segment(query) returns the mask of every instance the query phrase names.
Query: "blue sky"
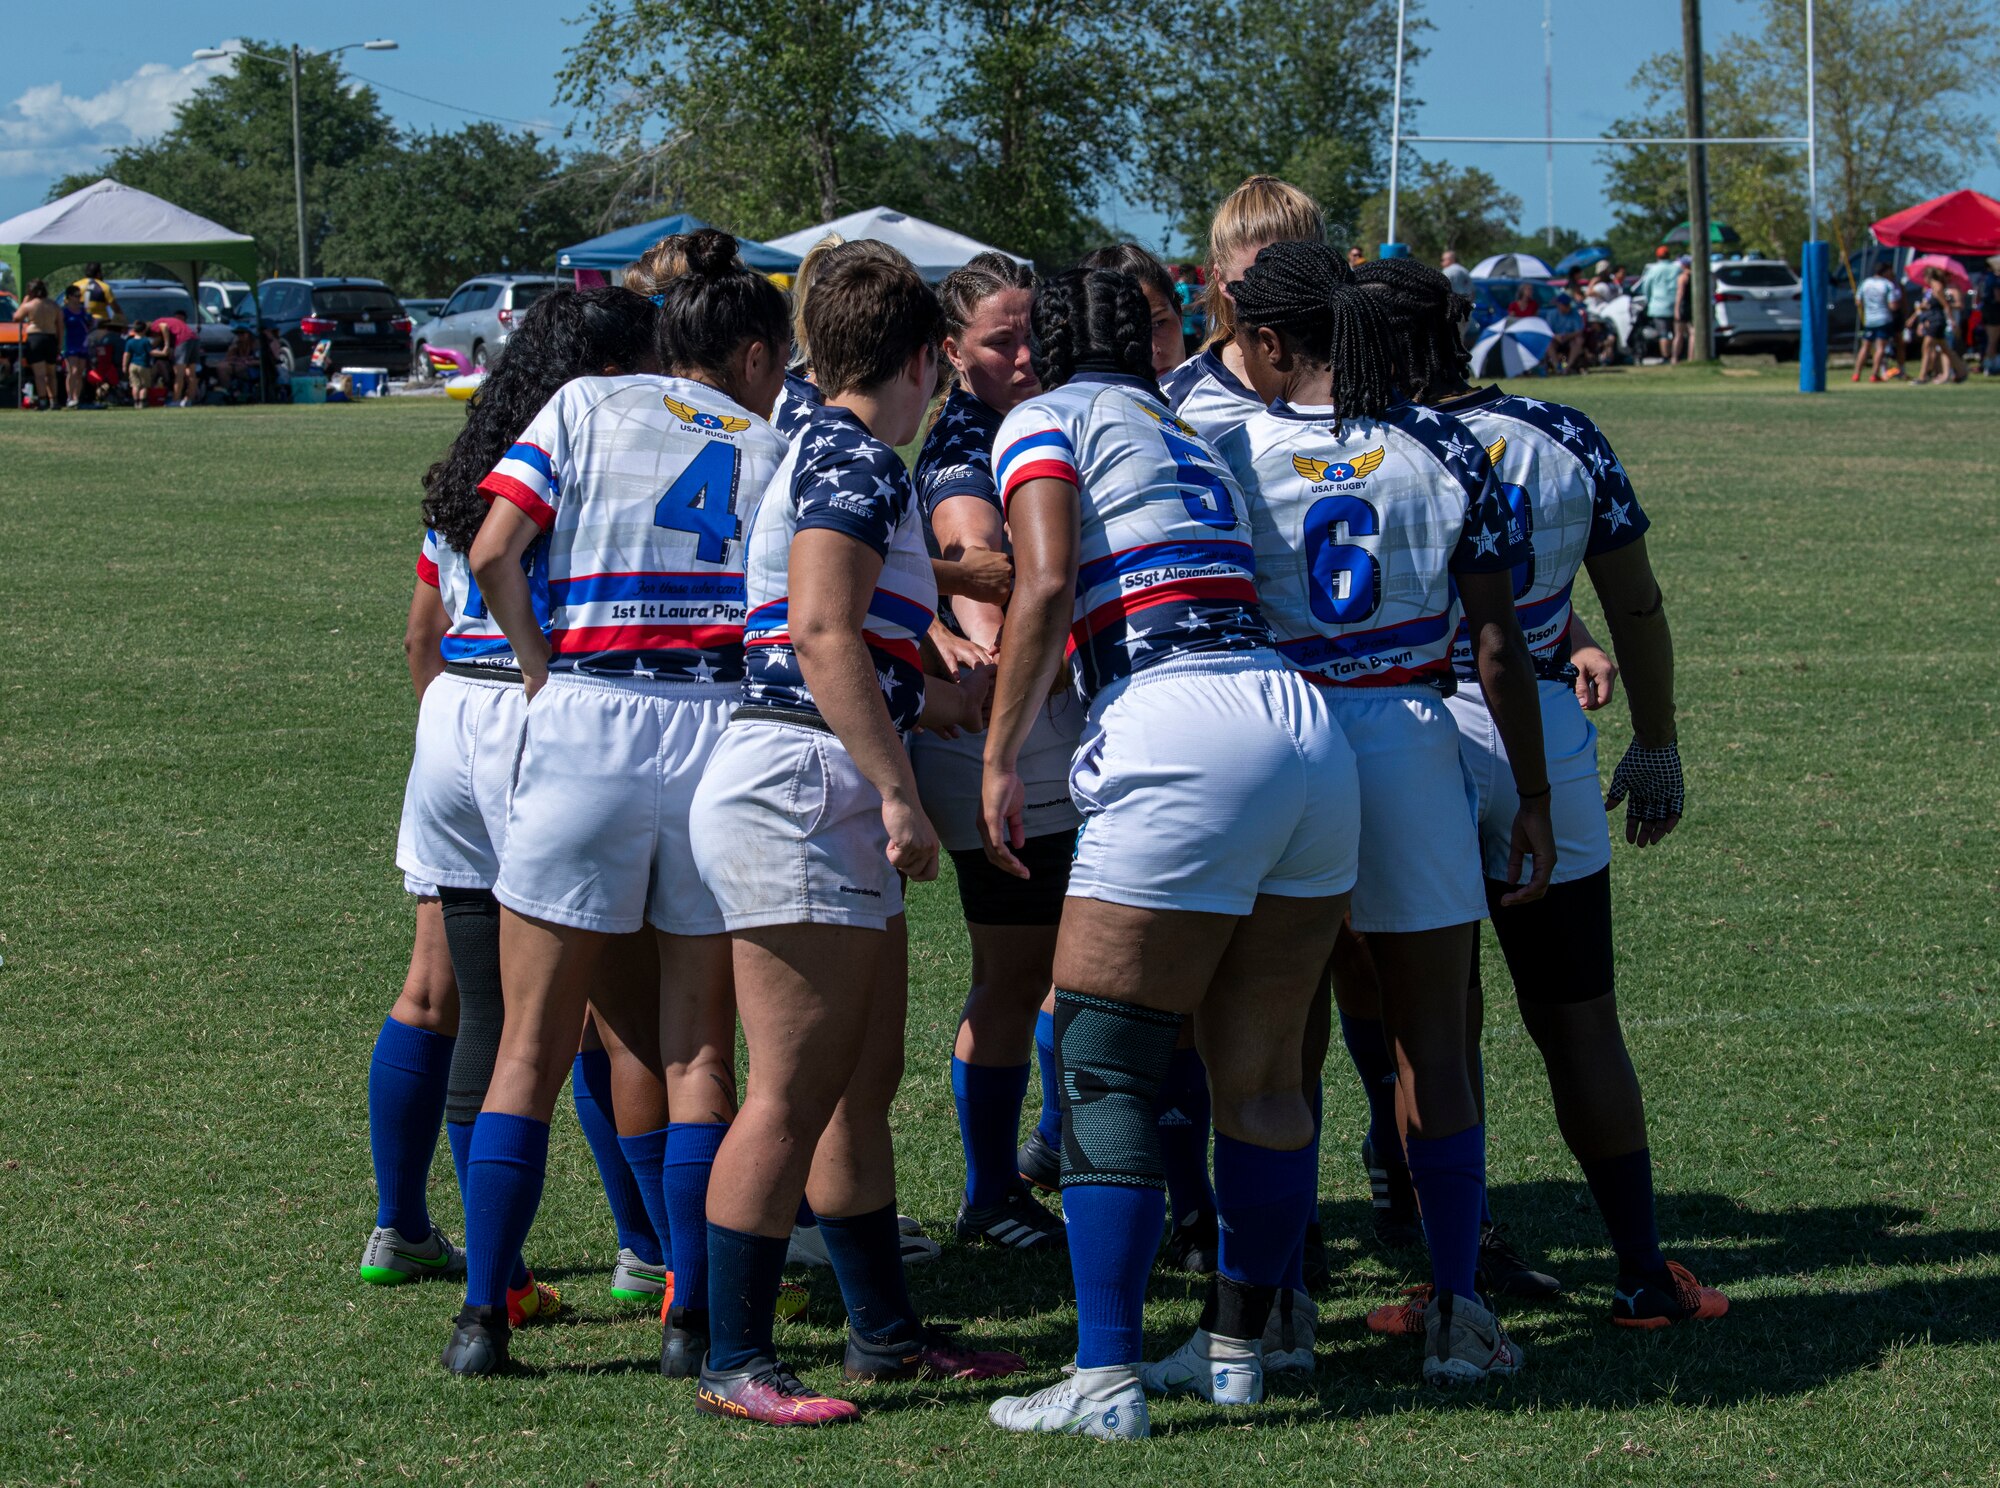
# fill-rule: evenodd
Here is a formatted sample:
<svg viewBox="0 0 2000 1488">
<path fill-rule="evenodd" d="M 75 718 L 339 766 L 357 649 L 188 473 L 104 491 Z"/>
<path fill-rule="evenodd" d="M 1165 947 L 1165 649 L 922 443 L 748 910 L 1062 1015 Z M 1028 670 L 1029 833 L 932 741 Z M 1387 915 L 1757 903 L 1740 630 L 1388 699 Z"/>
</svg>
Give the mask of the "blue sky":
<svg viewBox="0 0 2000 1488">
<path fill-rule="evenodd" d="M 189 54 L 242 30 L 246 9 L 238 0 L 99 0 L 90 24 L 14 29 L 0 86 L 0 220 L 41 203 L 53 179 L 101 161 L 108 148 L 153 136 L 170 124 L 173 106 L 222 63 L 194 63 Z M 260 35 L 317 49 L 384 35 L 401 43 L 394 53 L 348 53 L 349 70 L 375 84 L 390 115 L 409 127 L 453 128 L 480 113 L 560 129 L 569 116 L 553 102 L 553 76 L 578 31 L 562 18 L 583 2 L 346 0 L 337 7 L 272 6 L 276 19 L 256 23 Z M 1538 135 L 1543 123 L 1541 0 L 1428 0 L 1431 53 L 1408 84 L 1426 102 L 1415 121 L 1417 133 Z M 1626 84 L 1642 57 L 1680 45 L 1677 0 L 1554 0 L 1555 133 L 1593 136 L 1635 104 Z M 1524 202 L 1523 227 L 1543 225 L 1544 153 L 1537 147 L 1439 146 L 1430 149 L 1457 164 L 1482 166 Z M 1607 225 L 1600 171 L 1590 148 L 1557 149 L 1556 221 L 1590 232 Z M 1144 203 L 1112 200 L 1099 205 L 1106 219 L 1149 242 L 1158 242 L 1162 219 Z M 1704 13 L 1711 46 L 1755 19 L 1752 0 L 1709 0 Z M 1991 140 L 1968 142 L 1966 183 L 2000 196 L 2000 165 Z M 2000 117 L 2000 71 L 1979 108 Z"/>
</svg>

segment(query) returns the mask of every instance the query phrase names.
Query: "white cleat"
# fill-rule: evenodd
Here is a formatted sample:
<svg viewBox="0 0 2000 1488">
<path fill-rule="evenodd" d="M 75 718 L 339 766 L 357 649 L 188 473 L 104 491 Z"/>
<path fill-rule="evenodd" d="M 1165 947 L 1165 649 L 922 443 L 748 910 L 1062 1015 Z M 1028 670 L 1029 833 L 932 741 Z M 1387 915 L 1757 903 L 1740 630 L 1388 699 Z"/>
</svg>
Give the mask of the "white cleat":
<svg viewBox="0 0 2000 1488">
<path fill-rule="evenodd" d="M 1198 1328 L 1190 1340 L 1165 1359 L 1140 1365 L 1139 1380 L 1146 1392 L 1163 1395 L 1195 1395 L 1218 1406 L 1254 1405 L 1263 1399 L 1264 1365 L 1260 1357 L 1260 1344 L 1256 1341 L 1224 1338 Z"/>
<path fill-rule="evenodd" d="M 794 1226 L 788 1246 L 787 1264 L 811 1267 L 826 1267 L 831 1264 L 818 1226 Z M 924 1233 L 918 1221 L 909 1216 L 898 1215 L 898 1226 L 901 1239 L 901 1257 L 905 1265 L 926 1263 L 935 1260 L 941 1254 L 942 1246 Z"/>
<path fill-rule="evenodd" d="M 1316 1304 L 1306 1292 L 1280 1289 L 1274 1301 L 1272 1312 L 1262 1337 L 1262 1357 L 1265 1376 L 1280 1375 L 1310 1376 L 1316 1367 L 1314 1351 L 1318 1316 Z"/>
<path fill-rule="evenodd" d="M 1426 1350 L 1422 1370 L 1425 1381 L 1438 1386 L 1473 1385 L 1493 1375 L 1513 1375 L 1523 1364 L 1524 1354 L 1501 1329 L 1495 1316 L 1474 1298 L 1439 1291 L 1426 1309 Z"/>
<path fill-rule="evenodd" d="M 1137 1366 L 1126 1365 L 1083 1370 L 1031 1395 L 1003 1397 L 989 1405 L 989 1421 L 1000 1428 L 1019 1432 L 1078 1434 L 1106 1440 L 1149 1438 L 1150 1420 Z"/>
</svg>

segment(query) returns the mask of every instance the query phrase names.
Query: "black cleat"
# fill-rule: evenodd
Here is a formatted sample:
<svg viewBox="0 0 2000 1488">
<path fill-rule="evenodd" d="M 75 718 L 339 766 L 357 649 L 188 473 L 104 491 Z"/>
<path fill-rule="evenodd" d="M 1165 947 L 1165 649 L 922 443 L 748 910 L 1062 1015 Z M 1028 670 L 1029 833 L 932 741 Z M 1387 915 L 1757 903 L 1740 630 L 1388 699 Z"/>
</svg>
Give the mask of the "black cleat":
<svg viewBox="0 0 2000 1488">
<path fill-rule="evenodd" d="M 956 1326 L 922 1326 L 909 1343 L 875 1343 L 850 1330 L 844 1360 L 844 1374 L 849 1381 L 872 1382 L 924 1379 L 933 1380 L 978 1380 L 1004 1377 L 1025 1370 L 1026 1362 L 1018 1355 L 1008 1351 L 973 1349 L 955 1340 Z"/>
<path fill-rule="evenodd" d="M 707 1310 L 672 1307 L 663 1330 L 660 1363 L 660 1373 L 667 1378 L 694 1378 L 700 1376 L 709 1344 Z"/>
<path fill-rule="evenodd" d="M 1370 1180 L 1373 1230 L 1377 1244 L 1390 1251 L 1421 1247 L 1425 1242 L 1417 1200 L 1406 1166 L 1399 1163 L 1392 1169 L 1378 1162 L 1372 1142 L 1364 1137 L 1360 1155 Z"/>
<path fill-rule="evenodd" d="M 1211 1274 L 1217 1269 L 1219 1242 L 1217 1215 L 1212 1211 L 1202 1211 L 1173 1226 L 1167 1237 L 1159 1260 L 1168 1267 L 1195 1274 Z"/>
<path fill-rule="evenodd" d="M 510 1331 L 505 1306 L 472 1307 L 467 1305 L 457 1316 L 452 1334 L 440 1358 L 441 1365 L 449 1372 L 462 1377 L 491 1375 L 504 1369 L 509 1365 Z"/>
<path fill-rule="evenodd" d="M 975 1210 L 962 1204 L 956 1220 L 956 1237 L 963 1244 L 981 1244 L 1024 1251 L 1066 1249 L 1067 1237 L 1063 1220 L 1053 1215 L 1023 1187 L 1018 1187 L 999 1204 Z"/>
<path fill-rule="evenodd" d="M 1030 1130 L 1028 1137 L 1017 1149 L 1017 1169 L 1022 1179 L 1034 1188 L 1053 1194 L 1059 1192 L 1061 1161 L 1060 1151 L 1044 1139 L 1037 1128 Z"/>
<path fill-rule="evenodd" d="M 1546 1298 L 1560 1293 L 1564 1289 L 1559 1279 L 1537 1269 L 1504 1237 L 1504 1225 L 1489 1224 L 1482 1227 L 1476 1274 L 1479 1291 L 1486 1296 L 1500 1295 L 1528 1299 Z"/>
</svg>

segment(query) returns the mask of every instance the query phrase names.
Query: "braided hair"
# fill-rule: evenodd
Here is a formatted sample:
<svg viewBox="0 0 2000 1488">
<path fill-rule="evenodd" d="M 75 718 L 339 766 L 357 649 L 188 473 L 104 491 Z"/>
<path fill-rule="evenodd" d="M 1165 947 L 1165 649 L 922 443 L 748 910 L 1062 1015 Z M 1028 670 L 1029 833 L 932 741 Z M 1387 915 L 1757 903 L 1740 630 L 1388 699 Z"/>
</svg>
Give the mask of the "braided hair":
<svg viewBox="0 0 2000 1488">
<path fill-rule="evenodd" d="M 1265 246 L 1242 278 L 1229 286 L 1239 327 L 1271 327 L 1281 338 L 1289 351 L 1307 363 L 1331 368 L 1337 434 L 1343 417 L 1378 419 L 1394 399 L 1390 370 L 1389 324 L 1379 304 L 1356 284 L 1354 272 L 1325 241 L 1287 240 Z"/>
<path fill-rule="evenodd" d="M 1470 356 L 1459 329 L 1473 307 L 1438 269 L 1409 258 L 1371 260 L 1356 270 L 1356 279 L 1384 309 L 1390 331 L 1391 349 L 1403 391 L 1413 401 L 1424 403 L 1462 391 L 1469 383 Z"/>
<path fill-rule="evenodd" d="M 1154 387 L 1149 305 L 1139 283 L 1132 275 L 1111 270 L 1073 268 L 1044 281 L 1037 289 L 1031 319 L 1030 355 L 1037 377 L 1045 391 L 1062 385 L 1083 369 L 1129 374 Z"/>
</svg>

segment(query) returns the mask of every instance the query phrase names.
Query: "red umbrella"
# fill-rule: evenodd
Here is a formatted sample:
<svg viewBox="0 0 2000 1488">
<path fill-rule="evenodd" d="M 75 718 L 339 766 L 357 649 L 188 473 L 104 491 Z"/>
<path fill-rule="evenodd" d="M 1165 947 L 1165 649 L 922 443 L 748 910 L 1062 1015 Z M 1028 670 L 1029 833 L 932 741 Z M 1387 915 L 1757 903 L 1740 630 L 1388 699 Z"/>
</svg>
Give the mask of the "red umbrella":
<svg viewBox="0 0 2000 1488">
<path fill-rule="evenodd" d="M 2000 252 L 2000 201 L 1966 188 L 1890 215 L 1872 225 L 1876 241 L 1887 247 L 1908 247 L 1931 252 L 1985 255 Z"/>
<path fill-rule="evenodd" d="M 1969 292 L 1971 286 L 1969 274 L 1956 259 L 1940 254 L 1926 254 L 1913 259 L 1907 269 L 1907 277 L 1913 285 L 1922 285 L 1927 271 L 1934 268 L 1940 271 L 1963 291 Z"/>
</svg>

